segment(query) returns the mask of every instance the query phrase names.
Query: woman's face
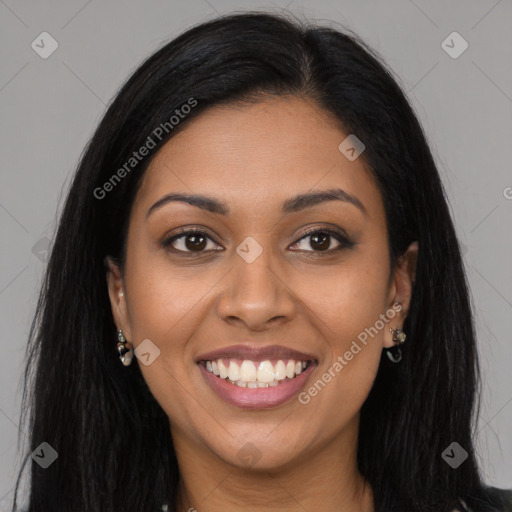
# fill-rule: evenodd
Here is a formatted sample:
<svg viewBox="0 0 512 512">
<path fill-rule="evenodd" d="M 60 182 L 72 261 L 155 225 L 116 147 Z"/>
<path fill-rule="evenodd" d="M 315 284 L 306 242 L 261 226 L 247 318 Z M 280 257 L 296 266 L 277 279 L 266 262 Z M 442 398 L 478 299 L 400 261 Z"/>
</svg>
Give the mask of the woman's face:
<svg viewBox="0 0 512 512">
<path fill-rule="evenodd" d="M 156 399 L 167 413 L 178 455 L 195 451 L 237 466 L 250 465 L 256 468 L 280 468 L 348 439 L 354 444 L 360 409 L 376 377 L 382 349 L 393 345 L 390 329 L 402 325 L 410 296 L 414 246 L 390 275 L 386 223 L 381 195 L 362 158 L 349 159 L 338 147 L 349 134 L 340 131 L 327 113 L 310 100 L 284 97 L 240 106 L 213 107 L 196 118 L 161 149 L 150 164 L 132 208 L 128 233 L 126 263 L 123 277 L 112 263 L 108 281 L 115 322 L 137 349 L 135 360 Z M 203 196 L 202 202 L 188 203 L 184 196 Z M 183 200 L 164 200 L 165 196 L 181 194 Z M 328 191 L 338 191 L 327 199 L 316 194 Z M 196 229 L 205 234 L 180 233 Z M 234 383 L 222 378 L 226 371 Z"/>
</svg>

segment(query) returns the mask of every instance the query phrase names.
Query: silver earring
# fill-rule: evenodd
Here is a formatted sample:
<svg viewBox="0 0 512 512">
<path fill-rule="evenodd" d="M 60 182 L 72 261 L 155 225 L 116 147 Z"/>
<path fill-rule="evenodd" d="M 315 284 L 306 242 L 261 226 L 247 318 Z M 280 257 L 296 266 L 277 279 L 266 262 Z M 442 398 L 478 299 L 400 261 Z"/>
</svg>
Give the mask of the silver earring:
<svg viewBox="0 0 512 512">
<path fill-rule="evenodd" d="M 390 328 L 390 331 L 393 335 L 393 341 L 397 344 L 401 344 L 405 342 L 406 338 L 406 334 L 402 331 L 401 327 L 397 327 L 396 331 Z"/>
<path fill-rule="evenodd" d="M 132 363 L 134 351 L 133 347 L 131 343 L 126 341 L 121 329 L 118 332 L 118 339 L 117 348 L 119 355 L 121 361 L 124 366 L 128 366 Z"/>
<path fill-rule="evenodd" d="M 401 327 L 396 327 L 398 328 L 394 330 L 390 328 L 390 331 L 393 335 L 393 340 L 395 343 L 395 345 L 400 345 L 404 343 L 406 339 L 406 334 L 402 331 Z M 402 358 L 402 353 L 400 347 L 394 347 L 396 348 L 386 350 L 387 355 L 391 362 L 395 363 L 399 363 Z"/>
</svg>

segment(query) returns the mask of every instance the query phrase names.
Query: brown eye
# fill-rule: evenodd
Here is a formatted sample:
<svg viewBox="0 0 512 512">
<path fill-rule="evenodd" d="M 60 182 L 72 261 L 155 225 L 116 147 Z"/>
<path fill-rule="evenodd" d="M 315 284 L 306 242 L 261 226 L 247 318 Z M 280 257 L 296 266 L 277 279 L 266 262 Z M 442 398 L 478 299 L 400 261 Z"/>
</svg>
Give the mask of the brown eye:
<svg viewBox="0 0 512 512">
<path fill-rule="evenodd" d="M 300 250 L 308 252 L 320 253 L 324 252 L 331 253 L 354 245 L 345 235 L 329 230 L 320 230 L 318 229 L 303 236 L 299 241 L 295 242 L 293 250 Z M 214 242 L 210 236 L 204 231 L 198 230 L 189 230 L 173 236 L 162 243 L 162 246 L 171 250 L 176 253 L 194 253 L 198 254 L 212 250 L 223 250 L 223 248 Z M 333 238 L 337 243 L 337 246 L 332 247 L 332 242 Z M 305 242 L 309 238 L 309 243 Z M 305 244 L 301 248 L 300 244 Z"/>
<path fill-rule="evenodd" d="M 162 245 L 165 248 L 171 247 L 176 252 L 188 253 L 193 252 L 199 253 L 204 252 L 207 248 L 211 250 L 220 250 L 218 245 L 203 231 L 193 230 L 185 231 L 164 241 Z M 211 243 L 209 248 L 207 242 Z"/>
<path fill-rule="evenodd" d="M 185 245 L 189 250 L 194 251 L 198 250 L 199 251 L 203 250 L 206 246 L 206 237 L 202 235 L 192 234 L 194 235 L 189 235 L 185 236 Z"/>
<path fill-rule="evenodd" d="M 323 233 L 317 233 L 310 236 L 311 238 L 310 244 L 313 249 L 318 249 L 319 251 L 323 251 L 329 249 L 330 241 L 331 236 L 327 234 Z"/>
<path fill-rule="evenodd" d="M 354 245 L 345 235 L 330 230 L 322 229 L 318 229 L 308 233 L 292 245 L 294 246 L 294 250 L 302 250 L 308 252 L 315 252 L 319 253 L 324 252 L 332 252 L 351 247 Z M 337 242 L 337 246 L 331 247 L 333 238 Z M 303 244 L 301 248 L 300 244 Z"/>
</svg>

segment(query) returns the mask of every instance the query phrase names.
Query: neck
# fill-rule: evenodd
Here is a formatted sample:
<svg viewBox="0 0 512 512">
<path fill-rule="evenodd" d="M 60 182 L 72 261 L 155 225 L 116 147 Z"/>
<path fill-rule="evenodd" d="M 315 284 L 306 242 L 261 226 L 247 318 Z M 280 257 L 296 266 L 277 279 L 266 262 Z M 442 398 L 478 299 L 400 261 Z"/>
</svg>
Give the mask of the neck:
<svg viewBox="0 0 512 512">
<path fill-rule="evenodd" d="M 198 446 L 182 433 L 173 431 L 173 438 L 180 470 L 181 481 L 177 511 L 238 512 L 242 509 L 269 512 L 276 512 L 284 510 L 321 510 L 325 512 L 374 512 L 372 488 L 359 472 L 357 466 L 357 442 L 358 418 L 339 437 L 321 447 L 316 446 L 309 451 L 301 453 L 300 457 L 277 468 L 253 469 L 241 468 L 226 463 L 204 446 Z"/>
</svg>

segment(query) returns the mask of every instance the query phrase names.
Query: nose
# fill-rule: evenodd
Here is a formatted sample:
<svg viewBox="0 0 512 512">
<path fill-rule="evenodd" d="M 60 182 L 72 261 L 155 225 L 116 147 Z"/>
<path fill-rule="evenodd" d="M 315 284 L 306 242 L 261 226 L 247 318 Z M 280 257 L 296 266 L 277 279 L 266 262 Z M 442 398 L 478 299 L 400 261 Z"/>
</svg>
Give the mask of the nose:
<svg viewBox="0 0 512 512">
<path fill-rule="evenodd" d="M 296 302 L 292 291 L 278 271 L 271 267 L 271 250 L 265 250 L 258 258 L 249 263 L 235 253 L 232 271 L 228 273 L 225 287 L 217 303 L 218 315 L 227 323 L 244 325 L 249 329 L 256 331 L 262 331 L 272 326 L 288 323 L 296 313 Z"/>
</svg>

